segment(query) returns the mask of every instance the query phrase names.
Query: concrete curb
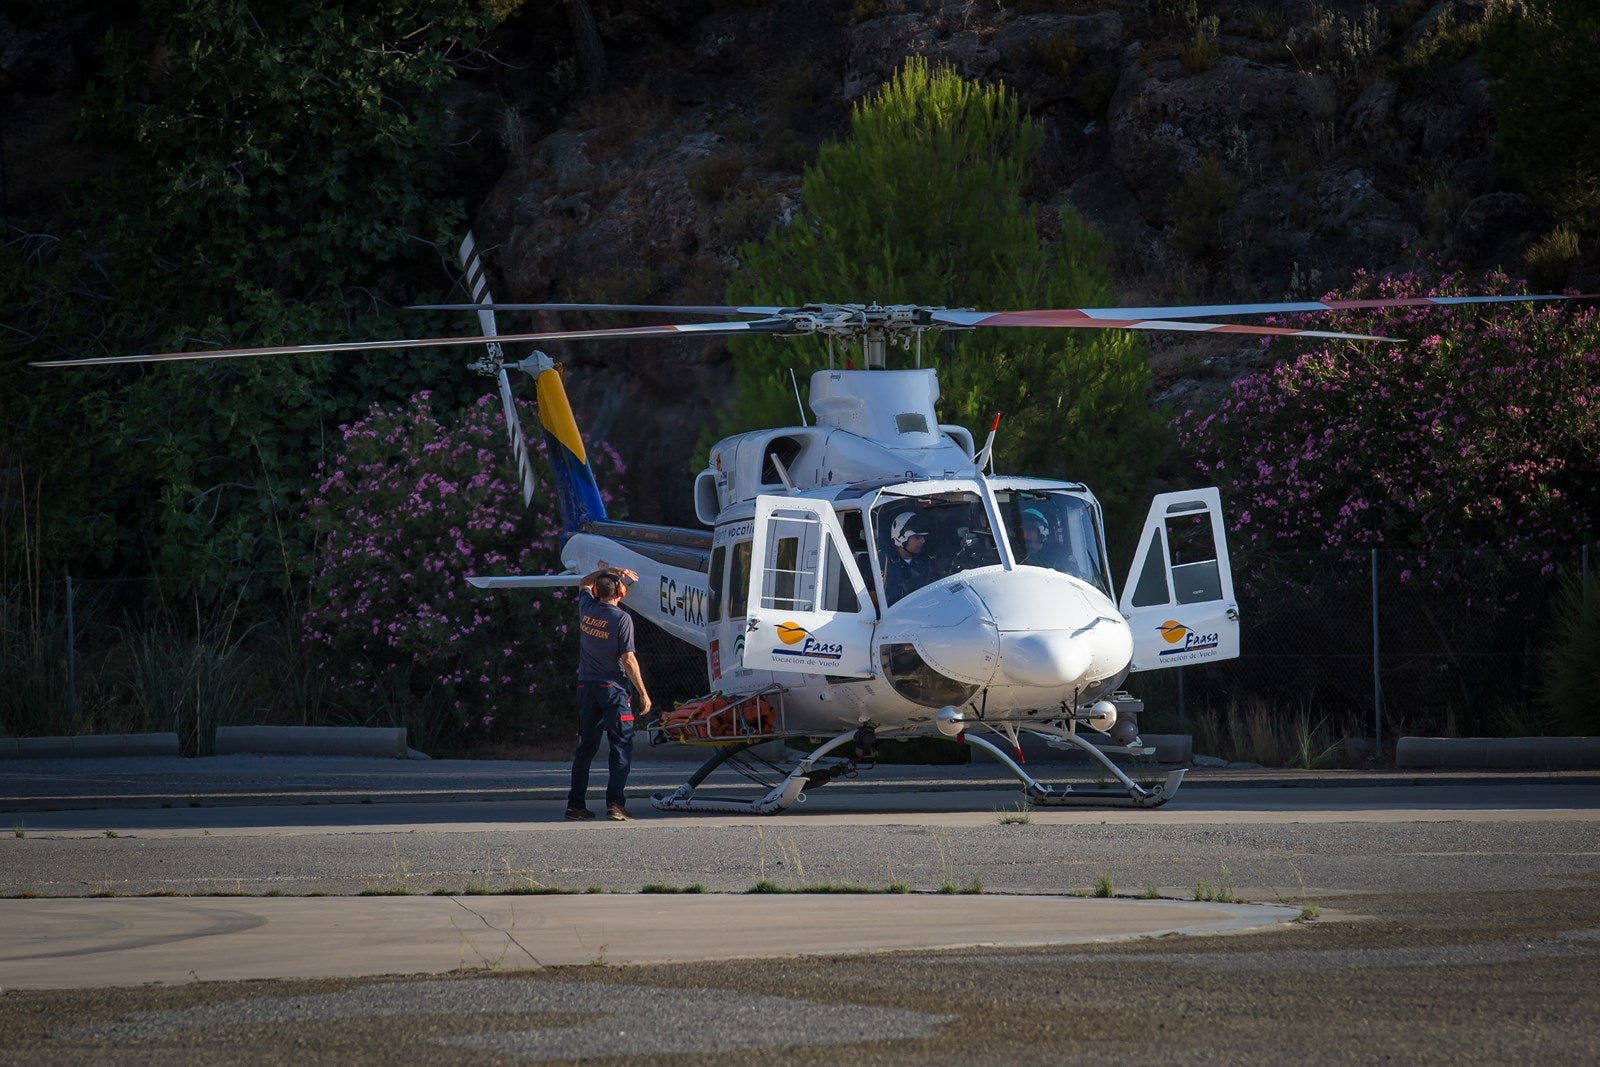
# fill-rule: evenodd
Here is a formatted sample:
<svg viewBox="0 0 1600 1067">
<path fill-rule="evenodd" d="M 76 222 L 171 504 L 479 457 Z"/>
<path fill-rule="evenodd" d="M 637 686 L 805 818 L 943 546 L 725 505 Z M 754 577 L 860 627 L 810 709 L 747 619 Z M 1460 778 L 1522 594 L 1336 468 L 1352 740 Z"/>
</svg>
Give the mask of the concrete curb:
<svg viewBox="0 0 1600 1067">
<path fill-rule="evenodd" d="M 215 750 L 217 755 L 251 754 L 364 756 L 386 758 L 429 758 L 419 753 L 414 753 L 407 746 L 407 730 L 403 727 L 321 727 L 237 726 L 217 728 Z"/>
<path fill-rule="evenodd" d="M 0 738 L 0 759 L 46 759 L 101 758 L 131 756 L 179 756 L 179 741 L 176 733 L 141 733 L 74 736 L 16 738 Z"/>
<path fill-rule="evenodd" d="M 1400 768 L 1463 769 L 1497 768 L 1503 769 L 1578 770 L 1600 769 L 1600 737 L 1451 738 L 1431 737 L 1403 737 L 1398 740 L 1396 750 L 1396 766 Z"/>
</svg>

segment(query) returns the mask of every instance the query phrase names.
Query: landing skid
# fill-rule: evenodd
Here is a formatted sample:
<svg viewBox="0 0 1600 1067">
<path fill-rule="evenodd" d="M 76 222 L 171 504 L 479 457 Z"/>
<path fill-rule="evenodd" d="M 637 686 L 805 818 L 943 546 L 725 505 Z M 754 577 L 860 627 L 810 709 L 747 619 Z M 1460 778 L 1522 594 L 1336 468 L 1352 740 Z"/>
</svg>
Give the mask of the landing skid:
<svg viewBox="0 0 1600 1067">
<path fill-rule="evenodd" d="M 1151 789 L 1146 789 L 1135 782 L 1094 745 L 1073 731 L 1047 726 L 1031 726 L 1028 731 L 1072 744 L 1087 753 L 1121 784 L 1121 788 L 1111 787 L 1050 786 L 1033 778 L 1005 751 L 986 739 L 967 733 L 964 740 L 988 753 L 1017 777 L 1030 804 L 1043 807 L 1065 807 L 1069 806 L 1154 808 L 1165 804 L 1179 789 L 1186 769 L 1179 768 L 1168 773 L 1163 782 Z"/>
<path fill-rule="evenodd" d="M 806 756 L 785 779 L 763 796 L 754 800 L 723 797 L 695 797 L 695 791 L 708 776 L 732 757 L 763 742 L 751 742 L 720 748 L 683 784 L 670 794 L 659 793 L 652 796 L 651 803 L 656 810 L 711 812 L 766 815 L 778 814 L 803 798 L 806 786 L 818 786 L 832 777 L 831 768 L 815 768 L 818 761 L 843 745 L 857 740 L 860 731 L 854 729 L 836 736 Z"/>
</svg>

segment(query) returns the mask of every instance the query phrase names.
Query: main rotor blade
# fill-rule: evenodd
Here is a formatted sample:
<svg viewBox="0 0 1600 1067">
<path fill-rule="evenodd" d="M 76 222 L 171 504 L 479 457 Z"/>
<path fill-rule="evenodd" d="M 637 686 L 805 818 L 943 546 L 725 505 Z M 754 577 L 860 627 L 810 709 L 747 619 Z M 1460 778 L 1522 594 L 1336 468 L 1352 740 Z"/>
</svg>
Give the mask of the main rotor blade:
<svg viewBox="0 0 1600 1067">
<path fill-rule="evenodd" d="M 236 358 L 263 356 L 342 353 L 366 351 L 387 351 L 484 344 L 497 341 L 502 343 L 621 339 L 683 335 L 718 335 L 750 332 L 772 334 L 791 332 L 791 325 L 787 319 L 776 318 L 742 322 L 663 325 L 641 327 L 475 336 L 271 346 L 186 352 L 159 353 L 33 362 L 34 367 L 61 367 Z"/>
<path fill-rule="evenodd" d="M 1068 310 L 999 312 L 951 311 L 933 311 L 931 321 L 961 327 L 986 327 L 990 326 L 1138 330 L 1165 332 L 1194 332 L 1278 336 L 1294 336 L 1394 342 L 1395 339 L 1374 335 L 1266 326 L 1157 319 L 1090 317 L 1081 309 Z"/>
<path fill-rule="evenodd" d="M 1057 317 L 1090 319 L 1100 321 L 1119 320 L 1210 318 L 1214 317 L 1431 306 L 1452 306 L 1482 304 L 1571 300 L 1579 297 L 1560 294 L 1537 294 L 1533 295 L 1499 295 L 1387 298 L 1347 300 L 1233 304 L 1027 310 L 995 313 L 973 312 L 936 312 L 934 316 L 967 314 L 981 317 L 990 314 L 1027 317 L 1029 321 L 1003 323 L 1010 325 L 1057 326 L 1070 324 L 1065 322 L 1046 321 Z M 1002 323 L 975 323 L 997 326 Z"/>
<path fill-rule="evenodd" d="M 577 586 L 583 579 L 583 575 L 511 575 L 507 576 L 468 576 L 466 580 L 473 587 L 485 589 L 524 588 L 557 588 Z"/>
<path fill-rule="evenodd" d="M 407 310 L 544 311 L 603 311 L 651 312 L 667 314 L 746 315 L 772 316 L 791 309 L 774 306 L 674 305 L 633 304 L 557 303 L 487 303 L 428 304 L 409 305 Z"/>
</svg>

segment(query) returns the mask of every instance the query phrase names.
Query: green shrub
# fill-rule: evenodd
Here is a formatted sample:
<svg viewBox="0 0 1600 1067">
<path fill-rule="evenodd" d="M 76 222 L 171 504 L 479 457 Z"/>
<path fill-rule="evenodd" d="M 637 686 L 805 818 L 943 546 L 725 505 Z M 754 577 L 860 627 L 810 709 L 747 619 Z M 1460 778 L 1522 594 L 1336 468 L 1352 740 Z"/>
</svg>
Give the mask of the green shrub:
<svg viewBox="0 0 1600 1067">
<path fill-rule="evenodd" d="M 1503 0 L 1494 4 L 1483 26 L 1483 59 L 1490 71 L 1499 77 L 1492 91 L 1498 109 L 1497 146 L 1507 172 L 1556 213 L 1556 219 L 1589 234 L 1600 233 L 1600 124 L 1595 111 L 1595 87 L 1600 85 L 1600 11 L 1591 0 Z"/>
<path fill-rule="evenodd" d="M 1560 291 L 1566 284 L 1571 271 L 1580 256 L 1580 245 L 1578 233 L 1569 226 L 1559 226 L 1530 246 L 1524 253 L 1524 263 L 1530 282 L 1541 291 Z"/>
<path fill-rule="evenodd" d="M 123 644 L 129 654 L 125 680 L 127 702 L 133 714 L 129 724 L 134 732 L 170 732 L 178 734 L 180 751 L 186 755 L 208 755 L 214 753 L 216 727 L 248 719 L 252 710 L 249 699 L 257 679 L 251 656 L 242 642 L 245 634 L 235 631 L 236 619 L 230 615 L 205 621 L 191 632 L 169 618 L 156 625 L 125 633 Z"/>
<path fill-rule="evenodd" d="M 715 155 L 702 160 L 691 167 L 686 178 L 691 195 L 702 202 L 713 203 L 722 201 L 734 194 L 745 171 L 745 165 L 742 160 L 730 155 Z"/>
<path fill-rule="evenodd" d="M 1541 700 L 1552 714 L 1559 729 L 1566 733 L 1587 736 L 1600 735 L 1600 579 L 1592 577 L 1569 580 L 1564 586 L 1546 644 L 1544 659 L 1545 672 Z"/>
<path fill-rule="evenodd" d="M 1194 37 L 1180 46 L 1180 65 L 1185 73 L 1191 75 L 1202 73 L 1213 68 L 1220 57 L 1220 51 L 1216 38 L 1217 30 L 1216 19 L 1213 17 L 1202 21 L 1201 27 Z"/>
<path fill-rule="evenodd" d="M 1204 259 L 1217 257 L 1222 251 L 1226 242 L 1221 220 L 1239 192 L 1237 183 L 1226 174 L 1216 156 L 1205 156 L 1196 169 L 1186 174 L 1179 189 L 1174 193 L 1168 209 L 1174 218 L 1173 237 L 1175 244 L 1189 256 Z"/>
</svg>

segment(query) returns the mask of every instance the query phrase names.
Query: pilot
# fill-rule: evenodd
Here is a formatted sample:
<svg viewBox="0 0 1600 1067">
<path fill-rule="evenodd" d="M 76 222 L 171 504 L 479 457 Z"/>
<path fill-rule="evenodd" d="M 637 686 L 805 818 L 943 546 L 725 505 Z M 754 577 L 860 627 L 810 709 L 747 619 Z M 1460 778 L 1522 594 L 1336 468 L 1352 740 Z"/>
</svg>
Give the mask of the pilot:
<svg viewBox="0 0 1600 1067">
<path fill-rule="evenodd" d="M 893 551 L 886 560 L 884 579 L 887 601 L 892 605 L 904 596 L 935 579 L 931 559 L 925 552 L 929 532 L 926 523 L 916 517 L 915 512 L 907 511 L 893 519 L 890 532 Z"/>
<path fill-rule="evenodd" d="M 1025 554 L 1023 562 L 1029 565 L 1061 570 L 1070 563 L 1061 546 L 1051 538 L 1049 522 L 1038 509 L 1029 508 L 1023 511 L 1021 518 Z"/>
</svg>

